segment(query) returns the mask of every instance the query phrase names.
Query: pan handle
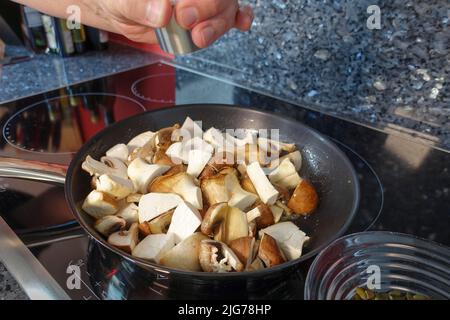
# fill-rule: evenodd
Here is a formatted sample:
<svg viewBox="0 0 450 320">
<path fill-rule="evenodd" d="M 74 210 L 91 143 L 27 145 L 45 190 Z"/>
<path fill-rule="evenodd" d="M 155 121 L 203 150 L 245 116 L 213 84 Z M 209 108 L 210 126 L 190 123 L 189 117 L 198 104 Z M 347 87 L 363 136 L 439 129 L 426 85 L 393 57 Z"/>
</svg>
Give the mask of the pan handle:
<svg viewBox="0 0 450 320">
<path fill-rule="evenodd" d="M 19 159 L 0 157 L 0 177 L 13 178 L 43 182 L 51 183 L 59 186 L 65 184 L 65 178 L 67 171 L 67 165 L 53 164 L 43 162 Z"/>
</svg>

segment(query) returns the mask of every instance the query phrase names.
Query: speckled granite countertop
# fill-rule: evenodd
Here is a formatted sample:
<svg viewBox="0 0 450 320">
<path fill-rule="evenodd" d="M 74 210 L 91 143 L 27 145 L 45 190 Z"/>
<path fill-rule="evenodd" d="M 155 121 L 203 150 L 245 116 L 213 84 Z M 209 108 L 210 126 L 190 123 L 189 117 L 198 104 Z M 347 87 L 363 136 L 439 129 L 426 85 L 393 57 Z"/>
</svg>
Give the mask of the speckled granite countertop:
<svg viewBox="0 0 450 320">
<path fill-rule="evenodd" d="M 28 299 L 27 295 L 23 291 L 16 281 L 7 270 L 4 265 L 0 261 L 0 300 L 9 300 L 14 299 L 19 300 Z"/>
<path fill-rule="evenodd" d="M 159 57 L 133 48 L 111 43 L 108 50 L 98 52 L 92 51 L 84 54 L 63 59 L 57 56 L 51 55 L 36 55 L 31 60 L 17 64 L 0 67 L 0 103 L 2 103 L 23 97 L 33 95 L 87 80 L 104 76 L 149 64 L 159 60 Z"/>
</svg>

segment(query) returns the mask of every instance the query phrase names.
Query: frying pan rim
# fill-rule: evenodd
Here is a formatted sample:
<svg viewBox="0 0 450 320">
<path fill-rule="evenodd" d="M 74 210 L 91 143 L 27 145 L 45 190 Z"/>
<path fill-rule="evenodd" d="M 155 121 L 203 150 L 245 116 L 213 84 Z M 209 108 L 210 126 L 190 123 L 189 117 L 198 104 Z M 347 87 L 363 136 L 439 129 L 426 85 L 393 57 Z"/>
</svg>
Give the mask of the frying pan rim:
<svg viewBox="0 0 450 320">
<path fill-rule="evenodd" d="M 169 275 L 172 274 L 179 276 L 202 278 L 207 278 L 212 280 L 262 277 L 266 275 L 270 275 L 282 270 L 291 268 L 317 255 L 334 241 L 345 233 L 352 222 L 355 215 L 359 208 L 360 200 L 360 186 L 356 172 L 352 164 L 344 152 L 337 147 L 329 138 L 301 122 L 289 117 L 252 107 L 246 107 L 228 104 L 213 104 L 206 103 L 202 104 L 190 104 L 178 105 L 150 110 L 137 114 L 114 123 L 102 130 L 86 141 L 74 156 L 68 168 L 65 183 L 65 196 L 73 215 L 88 235 L 98 243 L 127 260 L 138 265 L 142 268 Z M 136 257 L 110 245 L 101 237 L 91 233 L 89 230 L 90 226 L 86 223 L 78 211 L 73 195 L 71 185 L 73 174 L 76 168 L 75 163 L 87 156 L 88 150 L 92 144 L 100 138 L 114 130 L 114 128 L 128 121 L 131 121 L 148 114 L 168 112 L 179 109 L 187 108 L 206 107 L 206 106 L 216 108 L 229 108 L 240 109 L 264 116 L 269 115 L 284 121 L 293 122 L 297 125 L 301 126 L 312 134 L 320 141 L 332 149 L 341 159 L 348 168 L 354 191 L 354 199 L 351 212 L 344 224 L 334 236 L 320 246 L 297 259 L 289 261 L 279 265 L 261 270 L 240 272 L 224 273 L 213 273 L 193 271 L 187 271 L 179 269 L 167 267 Z"/>
</svg>

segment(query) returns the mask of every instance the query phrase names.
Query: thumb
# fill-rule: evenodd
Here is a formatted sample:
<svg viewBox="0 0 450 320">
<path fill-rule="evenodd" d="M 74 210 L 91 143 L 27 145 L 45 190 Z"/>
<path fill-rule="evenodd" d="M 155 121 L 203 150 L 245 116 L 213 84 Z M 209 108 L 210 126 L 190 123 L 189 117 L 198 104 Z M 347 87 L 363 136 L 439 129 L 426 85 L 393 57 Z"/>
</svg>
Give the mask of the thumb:
<svg viewBox="0 0 450 320">
<path fill-rule="evenodd" d="M 170 19 L 172 15 L 172 6 L 169 0 L 126 0 L 124 1 L 115 1 L 117 6 L 119 6 L 119 10 L 126 19 L 144 25 L 155 28 L 159 28 L 164 26 L 168 24 Z"/>
</svg>

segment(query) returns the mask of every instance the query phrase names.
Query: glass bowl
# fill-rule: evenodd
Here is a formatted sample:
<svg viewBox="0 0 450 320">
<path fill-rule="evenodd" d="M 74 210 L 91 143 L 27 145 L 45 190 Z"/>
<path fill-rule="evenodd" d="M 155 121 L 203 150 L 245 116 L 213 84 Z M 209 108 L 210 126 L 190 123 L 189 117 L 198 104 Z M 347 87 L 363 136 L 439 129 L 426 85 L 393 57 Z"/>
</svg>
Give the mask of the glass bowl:
<svg viewBox="0 0 450 320">
<path fill-rule="evenodd" d="M 338 239 L 331 244 L 318 255 L 312 264 L 306 279 L 304 296 L 306 300 L 351 300 L 357 287 L 367 288 L 379 292 L 386 292 L 392 290 L 398 290 L 427 296 L 433 299 L 450 299 L 450 248 L 431 241 L 420 239 L 410 235 L 397 233 L 372 231 L 352 234 Z"/>
</svg>

